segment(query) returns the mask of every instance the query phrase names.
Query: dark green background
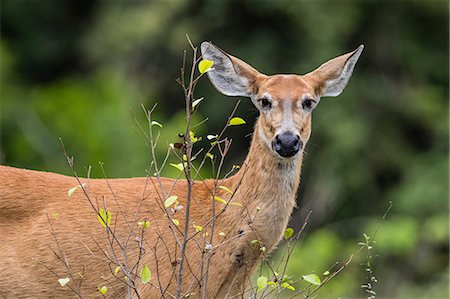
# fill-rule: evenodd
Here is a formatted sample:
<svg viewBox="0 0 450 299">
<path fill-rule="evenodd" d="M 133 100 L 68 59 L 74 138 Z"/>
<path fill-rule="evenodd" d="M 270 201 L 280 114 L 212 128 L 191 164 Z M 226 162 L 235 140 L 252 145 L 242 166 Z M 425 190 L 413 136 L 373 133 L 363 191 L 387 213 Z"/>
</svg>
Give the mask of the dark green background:
<svg viewBox="0 0 450 299">
<path fill-rule="evenodd" d="M 380 282 L 374 286 L 379 298 L 448 298 L 448 150 L 448 27 L 448 1 L 442 1 L 146 1 L 10 1 L 1 2 L 1 136 L 0 163 L 8 165 L 70 174 L 57 137 L 62 138 L 70 154 L 75 156 L 77 173 L 85 173 L 85 166 L 93 165 L 93 176 L 101 176 L 97 161 L 103 161 L 109 177 L 145 176 L 150 154 L 135 129 L 134 118 L 145 124 L 141 103 L 149 107 L 158 102 L 155 118 L 164 125 L 158 153 L 161 158 L 169 142 L 176 142 L 184 123 L 182 91 L 177 84 L 183 49 L 188 49 L 185 34 L 189 34 L 195 45 L 208 39 L 231 53 L 245 60 L 264 73 L 307 73 L 328 59 L 352 50 L 362 43 L 365 48 L 347 88 L 339 98 L 324 98 L 314 113 L 312 137 L 308 145 L 298 200 L 299 207 L 290 224 L 297 229 L 303 222 L 307 210 L 313 211 L 307 233 L 294 253 L 289 272 L 296 277 L 313 272 L 320 274 L 337 261 L 343 261 L 356 249 L 363 233 L 371 235 L 391 200 L 394 207 L 376 236 L 374 273 Z M 200 105 L 196 121 L 209 117 L 209 121 L 195 131 L 203 137 L 220 131 L 237 100 L 219 95 L 204 77 L 197 88 L 197 96 L 206 98 Z M 366 280 L 362 254 L 335 280 L 319 292 L 319 298 L 362 298 L 366 295 L 360 287 Z M 231 128 L 227 136 L 233 137 L 233 146 L 227 160 L 227 168 L 242 162 L 246 154 L 257 110 L 244 98 L 237 114 L 247 120 L 247 125 Z M 166 168 L 165 175 L 174 176 L 177 170 Z M 204 176 L 211 174 L 205 167 Z"/>
</svg>

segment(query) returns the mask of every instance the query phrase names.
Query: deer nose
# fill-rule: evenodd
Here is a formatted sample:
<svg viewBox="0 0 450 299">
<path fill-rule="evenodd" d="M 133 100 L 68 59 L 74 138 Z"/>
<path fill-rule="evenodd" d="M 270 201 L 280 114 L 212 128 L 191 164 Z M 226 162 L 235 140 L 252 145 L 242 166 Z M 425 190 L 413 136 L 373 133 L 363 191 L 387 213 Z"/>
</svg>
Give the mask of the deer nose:
<svg viewBox="0 0 450 299">
<path fill-rule="evenodd" d="M 295 155 L 302 147 L 303 146 L 303 142 L 301 141 L 300 136 L 299 136 L 288 131 L 281 134 L 276 135 L 273 142 L 272 143 L 273 148 L 280 156 L 285 157 L 291 157 Z"/>
</svg>

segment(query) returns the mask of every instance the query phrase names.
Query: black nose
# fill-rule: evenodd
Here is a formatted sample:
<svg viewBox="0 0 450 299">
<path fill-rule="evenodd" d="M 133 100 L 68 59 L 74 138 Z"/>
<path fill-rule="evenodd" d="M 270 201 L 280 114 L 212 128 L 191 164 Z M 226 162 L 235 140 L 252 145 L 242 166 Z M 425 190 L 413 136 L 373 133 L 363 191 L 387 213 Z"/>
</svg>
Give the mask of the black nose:
<svg viewBox="0 0 450 299">
<path fill-rule="evenodd" d="M 291 157 L 293 156 L 302 148 L 303 144 L 301 140 L 300 141 L 300 136 L 294 134 L 288 131 L 288 132 L 283 133 L 276 136 L 275 137 L 273 143 L 273 147 L 274 149 L 280 156 L 285 157 Z"/>
</svg>

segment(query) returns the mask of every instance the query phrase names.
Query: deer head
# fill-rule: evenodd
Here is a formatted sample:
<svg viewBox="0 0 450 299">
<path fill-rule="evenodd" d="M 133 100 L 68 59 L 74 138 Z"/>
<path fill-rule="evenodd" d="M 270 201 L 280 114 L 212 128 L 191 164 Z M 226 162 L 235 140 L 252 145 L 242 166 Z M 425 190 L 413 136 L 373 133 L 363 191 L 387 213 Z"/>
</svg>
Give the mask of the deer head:
<svg viewBox="0 0 450 299">
<path fill-rule="evenodd" d="M 228 96 L 236 96 L 249 97 L 260 113 L 255 129 L 261 138 L 278 159 L 293 159 L 302 152 L 311 134 L 311 118 L 312 112 L 318 104 L 321 97 L 338 96 L 346 86 L 351 76 L 356 63 L 363 49 L 363 44 L 351 52 L 335 58 L 323 64 L 315 70 L 305 75 L 273 75 L 269 76 L 261 73 L 245 62 L 228 54 L 209 42 L 203 42 L 201 48 L 203 59 L 215 61 L 212 69 L 208 73 L 209 79 L 218 91 Z"/>
</svg>

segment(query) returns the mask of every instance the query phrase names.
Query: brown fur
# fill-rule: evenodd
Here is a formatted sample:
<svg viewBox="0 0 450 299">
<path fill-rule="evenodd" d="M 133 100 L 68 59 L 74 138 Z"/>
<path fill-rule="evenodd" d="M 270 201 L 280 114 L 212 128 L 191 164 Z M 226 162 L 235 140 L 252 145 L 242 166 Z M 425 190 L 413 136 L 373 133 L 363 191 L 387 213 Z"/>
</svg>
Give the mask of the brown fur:
<svg viewBox="0 0 450 299">
<path fill-rule="evenodd" d="M 86 298 L 102 297 L 96 288 L 105 284 L 109 287 L 108 295 L 114 298 L 127 297 L 125 285 L 113 276 L 111 270 L 117 265 L 109 265 L 97 244 L 109 254 L 105 231 L 99 224 L 97 216 L 80 188 L 69 198 L 67 191 L 78 184 L 75 178 L 57 174 L 0 166 L 0 298 L 65 298 L 74 296 L 67 287 L 60 287 L 56 279 L 43 265 L 47 266 L 64 278 L 68 275 L 62 264 L 55 256 L 50 248 L 56 249 L 56 243 L 49 229 L 48 216 L 52 221 L 61 249 L 65 252 L 75 276 L 83 274 L 82 292 Z M 342 67 L 349 56 L 341 56 L 331 65 L 305 76 L 289 75 L 265 76 L 233 57 L 237 69 L 248 78 L 257 98 L 269 92 L 274 107 L 270 112 L 262 113 L 256 124 L 252 142 L 247 158 L 238 173 L 220 183 L 237 192 L 232 200 L 244 206 L 231 205 L 217 218 L 213 242 L 212 257 L 206 298 L 221 298 L 238 294 L 244 290 L 249 273 L 260 262 L 262 255 L 260 247 L 251 245 L 250 241 L 258 238 L 268 254 L 275 248 L 282 236 L 296 202 L 295 197 L 299 182 L 303 151 L 292 158 L 283 159 L 274 153 L 262 136 L 271 140 L 283 119 L 284 107 L 291 107 L 293 122 L 305 146 L 311 132 L 311 114 L 302 110 L 301 102 L 304 95 L 315 97 L 324 79 L 331 74 L 325 72 L 327 68 L 333 72 Z M 124 242 L 130 231 L 124 219 L 132 220 L 141 200 L 142 206 L 136 218 L 140 221 L 148 219 L 152 225 L 144 234 L 146 250 L 140 264 L 148 264 L 153 274 L 151 284 L 139 284 L 138 289 L 143 298 L 156 298 L 160 293 L 158 278 L 165 292 L 164 297 L 170 298 L 175 294 L 176 279 L 174 273 L 177 261 L 175 250 L 176 244 L 167 219 L 161 207 L 163 201 L 156 177 L 109 180 L 110 187 L 105 179 L 82 179 L 91 198 L 102 206 L 104 197 L 112 216 L 112 224 L 119 239 Z M 210 231 L 209 221 L 212 216 L 211 193 L 214 188 L 213 180 L 195 181 L 192 194 L 191 219 L 197 225 L 205 226 L 204 232 Z M 200 276 L 199 270 L 204 242 L 199 233 L 187 248 L 187 265 L 184 271 L 183 292 L 197 290 L 194 275 Z M 177 197 L 185 208 L 186 182 L 163 178 L 162 188 Z M 138 257 L 137 243 L 132 236 L 128 250 L 128 260 L 131 265 Z M 184 215 L 183 209 L 174 216 L 180 223 L 179 229 L 183 231 Z M 220 189 L 215 194 L 226 200 L 230 198 L 230 194 Z M 216 202 L 216 214 L 224 206 Z M 124 216 L 119 213 L 119 205 L 124 212 Z M 138 234 L 141 230 L 135 225 L 134 229 Z M 219 236 L 218 232 L 225 232 L 225 237 Z M 123 274 L 119 271 L 118 277 L 123 280 Z M 196 231 L 191 226 L 190 236 Z M 165 244 L 158 237 L 163 237 Z"/>
</svg>

